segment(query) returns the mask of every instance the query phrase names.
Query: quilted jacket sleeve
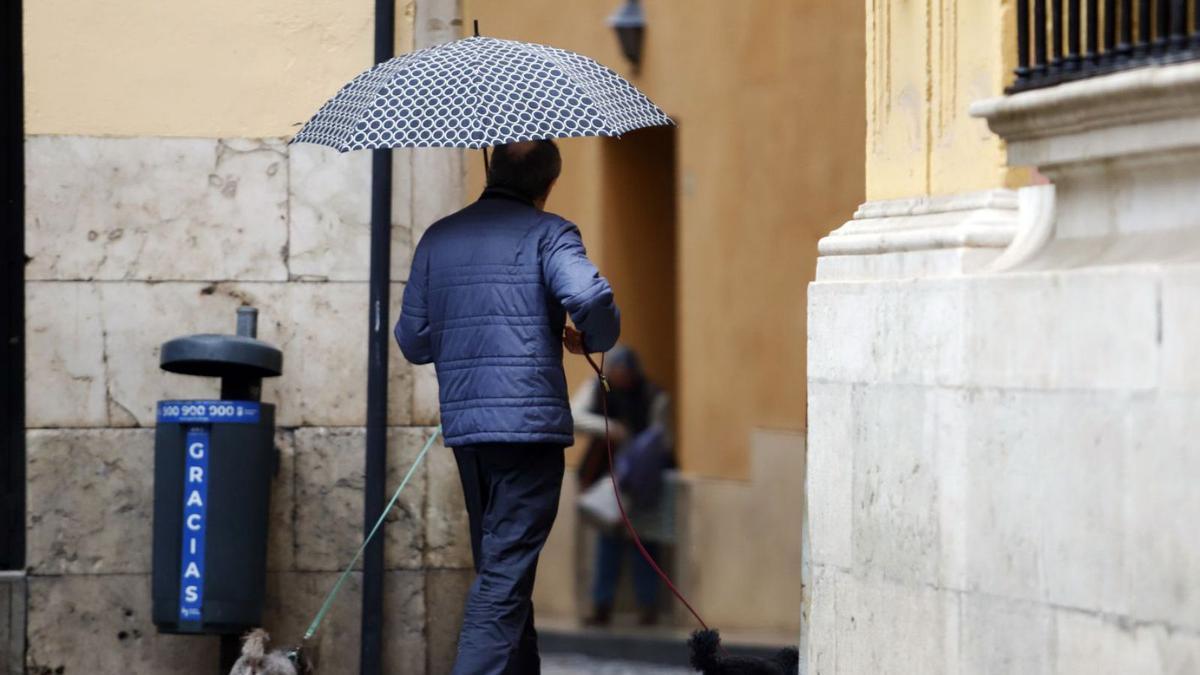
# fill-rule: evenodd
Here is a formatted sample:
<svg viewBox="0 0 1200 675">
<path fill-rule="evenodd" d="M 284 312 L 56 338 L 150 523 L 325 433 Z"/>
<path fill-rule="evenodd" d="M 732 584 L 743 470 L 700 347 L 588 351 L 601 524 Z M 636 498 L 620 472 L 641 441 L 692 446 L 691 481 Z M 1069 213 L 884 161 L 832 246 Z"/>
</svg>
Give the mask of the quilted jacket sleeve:
<svg viewBox="0 0 1200 675">
<path fill-rule="evenodd" d="M 414 257 L 410 274 L 404 291 L 400 318 L 395 327 L 395 335 L 405 359 L 414 364 L 427 364 L 433 362 L 428 306 L 428 262 L 427 247 L 418 244 Z"/>
<path fill-rule="evenodd" d="M 620 313 L 615 303 L 611 286 L 588 258 L 578 228 L 568 221 L 560 220 L 550 229 L 543 247 L 543 275 L 549 289 L 567 311 L 575 325 L 584 335 L 586 349 L 592 352 L 609 351 L 616 343 L 620 333 Z"/>
</svg>

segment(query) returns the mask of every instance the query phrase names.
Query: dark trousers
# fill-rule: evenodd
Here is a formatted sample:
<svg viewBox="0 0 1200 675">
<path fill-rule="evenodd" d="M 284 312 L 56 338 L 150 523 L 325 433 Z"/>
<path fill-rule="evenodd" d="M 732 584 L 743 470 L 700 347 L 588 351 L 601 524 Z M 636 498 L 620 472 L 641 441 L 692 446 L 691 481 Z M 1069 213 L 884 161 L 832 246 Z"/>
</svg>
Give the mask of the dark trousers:
<svg viewBox="0 0 1200 675">
<path fill-rule="evenodd" d="M 562 447 L 530 444 L 494 445 L 454 448 L 469 518 L 476 577 L 468 595 L 453 674 L 458 675 L 481 675 L 536 674 L 541 672 L 531 597 L 539 556 L 557 514 L 564 469 L 564 455 Z"/>
<path fill-rule="evenodd" d="M 594 607 L 611 609 L 614 603 L 623 562 L 628 556 L 632 558 L 632 578 L 636 601 L 642 610 L 653 610 L 657 605 L 659 578 L 653 569 L 636 548 L 634 544 L 619 533 L 602 533 L 597 536 L 594 577 L 592 596 Z M 655 543 L 642 542 L 648 553 L 657 559 L 659 549 Z"/>
</svg>

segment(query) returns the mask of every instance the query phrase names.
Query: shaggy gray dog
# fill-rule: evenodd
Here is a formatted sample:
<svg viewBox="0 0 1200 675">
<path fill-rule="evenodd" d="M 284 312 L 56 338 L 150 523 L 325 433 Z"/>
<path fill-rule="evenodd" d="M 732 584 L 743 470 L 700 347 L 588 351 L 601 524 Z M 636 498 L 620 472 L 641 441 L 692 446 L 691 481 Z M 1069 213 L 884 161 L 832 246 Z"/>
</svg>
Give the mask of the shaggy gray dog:
<svg viewBox="0 0 1200 675">
<path fill-rule="evenodd" d="M 304 656 L 298 652 L 287 653 L 277 650 L 267 653 L 266 648 L 270 638 L 266 631 L 258 628 L 245 635 L 241 656 L 233 666 L 230 675 L 313 675 L 312 666 Z"/>
</svg>

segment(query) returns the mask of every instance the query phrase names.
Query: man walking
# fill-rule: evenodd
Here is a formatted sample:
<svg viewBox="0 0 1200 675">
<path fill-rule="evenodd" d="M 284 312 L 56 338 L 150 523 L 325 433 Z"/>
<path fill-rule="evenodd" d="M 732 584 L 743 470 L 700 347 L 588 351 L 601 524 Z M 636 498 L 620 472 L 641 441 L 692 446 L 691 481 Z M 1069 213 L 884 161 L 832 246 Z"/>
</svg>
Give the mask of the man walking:
<svg viewBox="0 0 1200 675">
<path fill-rule="evenodd" d="M 573 443 L 573 425 L 562 361 L 563 344 L 574 353 L 608 351 L 619 337 L 620 321 L 610 286 L 587 258 L 578 229 L 567 220 L 542 210 L 561 169 L 560 153 L 551 140 L 507 144 L 494 149 L 485 192 L 477 202 L 431 226 L 416 248 L 396 333 L 404 357 L 414 364 L 436 364 L 444 438 L 457 460 L 469 517 L 476 576 L 467 601 L 454 672 L 458 675 L 538 674 L 540 668 L 531 596 L 538 558 L 556 516 L 564 470 L 563 449 Z M 579 331 L 565 327 L 568 314 Z"/>
</svg>

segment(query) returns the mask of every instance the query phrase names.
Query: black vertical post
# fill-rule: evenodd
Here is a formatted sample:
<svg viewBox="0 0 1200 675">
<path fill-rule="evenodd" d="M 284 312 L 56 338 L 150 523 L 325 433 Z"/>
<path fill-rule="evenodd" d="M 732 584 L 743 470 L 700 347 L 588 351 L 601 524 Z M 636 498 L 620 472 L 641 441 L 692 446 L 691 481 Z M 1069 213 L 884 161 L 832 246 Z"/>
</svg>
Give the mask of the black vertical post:
<svg viewBox="0 0 1200 675">
<path fill-rule="evenodd" d="M 24 171 L 22 1 L 5 2 L 0 13 L 0 68 L 0 538 L 0 569 L 19 570 L 25 566 L 25 411 L 24 266 Z"/>
<path fill-rule="evenodd" d="M 1139 0 L 1138 25 L 1138 38 L 1134 47 L 1134 53 L 1135 57 L 1145 56 L 1148 52 L 1152 37 L 1153 24 L 1151 10 L 1151 0 Z"/>
<path fill-rule="evenodd" d="M 1035 77 L 1045 74 L 1047 63 L 1047 23 L 1046 0 L 1034 0 L 1033 36 L 1034 52 L 1033 72 Z"/>
<path fill-rule="evenodd" d="M 1018 66 L 1015 72 L 1019 83 L 1030 76 L 1030 44 L 1029 40 L 1030 26 L 1029 6 L 1030 0 L 1017 0 L 1016 16 L 1017 24 L 1017 60 Z"/>
<path fill-rule="evenodd" d="M 1051 11 L 1051 19 L 1052 23 L 1051 32 L 1051 51 L 1052 57 L 1051 70 L 1060 70 L 1063 66 L 1064 27 L 1063 4 L 1063 0 L 1052 0 Z"/>
<path fill-rule="evenodd" d="M 1087 0 L 1087 22 L 1086 26 L 1087 38 L 1087 48 L 1086 65 L 1093 66 L 1098 62 L 1100 53 L 1099 42 L 1099 0 Z"/>
<path fill-rule="evenodd" d="M 1120 39 L 1117 48 L 1119 56 L 1124 59 L 1128 58 L 1132 51 L 1134 18 L 1132 8 L 1132 0 L 1121 0 L 1120 18 L 1121 22 Z"/>
<path fill-rule="evenodd" d="M 1182 50 L 1187 42 L 1188 35 L 1187 28 L 1187 0 L 1171 0 L 1171 15 L 1170 24 L 1171 24 L 1169 49 L 1173 50 Z"/>
<path fill-rule="evenodd" d="M 1110 61 L 1114 59 L 1116 55 L 1117 31 L 1117 4 L 1116 0 L 1105 0 L 1104 7 L 1104 36 L 1103 57 L 1106 61 Z"/>
<path fill-rule="evenodd" d="M 1161 54 L 1166 52 L 1170 37 L 1170 11 L 1169 0 L 1157 0 L 1157 16 L 1155 30 L 1155 39 L 1153 43 L 1153 49 L 1156 54 Z"/>
<path fill-rule="evenodd" d="M 388 364 L 390 329 L 390 284 L 392 153 L 390 149 L 372 150 L 371 225 L 368 333 L 369 337 L 368 354 L 366 435 L 364 502 L 364 538 L 371 529 L 385 506 L 385 486 L 387 463 Z M 383 632 L 384 538 L 382 532 L 371 541 L 364 554 L 363 566 L 360 659 L 360 674 L 365 675 L 382 675 Z M 376 63 L 384 62 L 394 55 L 395 0 L 375 0 L 374 54 Z"/>
<path fill-rule="evenodd" d="M 1193 50 L 1200 51 L 1200 2 L 1197 2 L 1192 18 L 1194 24 L 1192 33 L 1191 46 Z"/>
<path fill-rule="evenodd" d="M 1077 70 L 1080 66 L 1081 40 L 1081 0 L 1069 0 L 1068 7 L 1068 24 L 1067 28 L 1068 54 L 1065 66 L 1067 70 Z"/>
</svg>

